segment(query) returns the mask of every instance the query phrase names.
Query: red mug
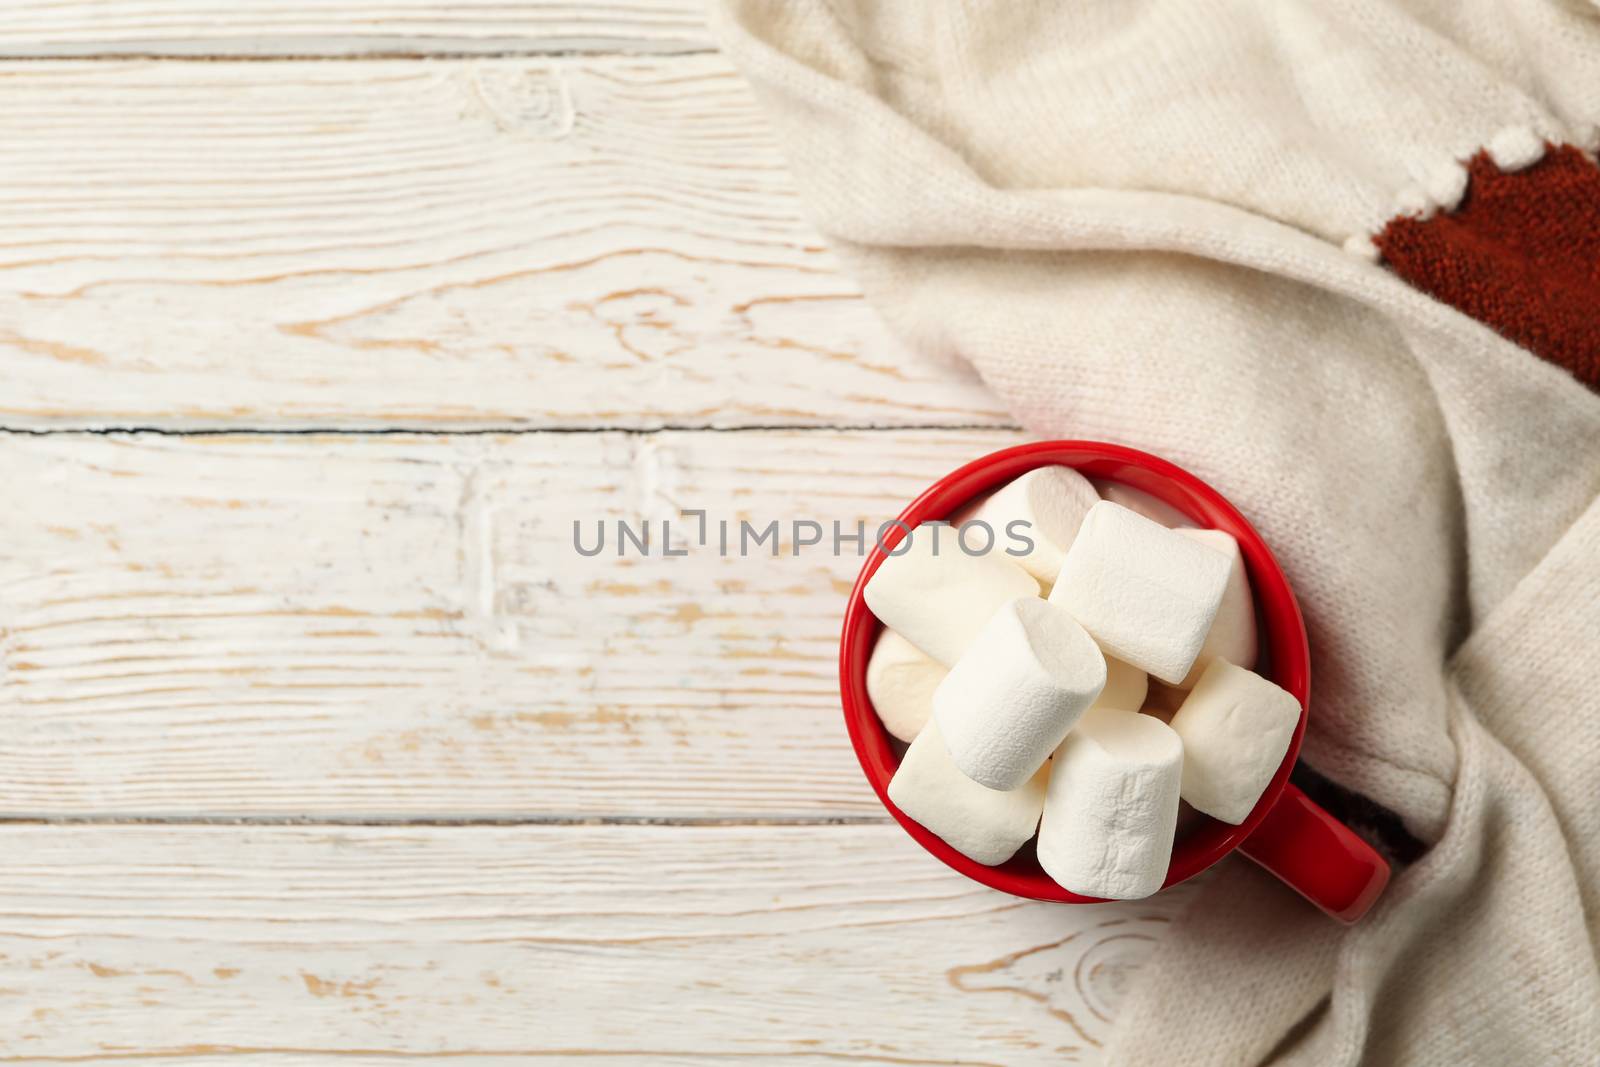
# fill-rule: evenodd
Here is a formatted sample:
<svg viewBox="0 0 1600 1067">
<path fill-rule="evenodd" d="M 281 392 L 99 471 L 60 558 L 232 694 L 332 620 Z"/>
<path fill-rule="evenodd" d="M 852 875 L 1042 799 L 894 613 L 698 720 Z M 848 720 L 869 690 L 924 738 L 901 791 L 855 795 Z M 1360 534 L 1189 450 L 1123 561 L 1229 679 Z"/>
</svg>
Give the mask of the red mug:
<svg viewBox="0 0 1600 1067">
<path fill-rule="evenodd" d="M 842 705 L 851 740 L 863 771 L 886 809 L 920 845 L 953 869 L 985 885 L 1024 898 L 1071 903 L 1098 903 L 1100 899 L 1071 893 L 1054 882 L 1039 866 L 1031 842 L 1004 864 L 992 868 L 968 858 L 901 812 L 887 797 L 887 786 L 900 761 L 893 740 L 879 721 L 866 691 L 866 665 L 881 625 L 865 605 L 864 588 L 891 548 L 921 521 L 947 519 L 969 501 L 1039 466 L 1063 464 L 1089 477 L 1119 482 L 1165 502 L 1199 525 L 1225 531 L 1236 539 L 1246 566 L 1261 625 L 1257 671 L 1297 697 L 1302 712 L 1283 761 L 1249 816 L 1237 827 L 1204 816 L 1176 841 L 1163 888 L 1191 878 L 1237 848 L 1336 920 L 1355 922 L 1373 905 L 1391 874 L 1384 858 L 1289 781 L 1305 731 L 1309 702 L 1309 652 L 1304 622 L 1290 584 L 1261 536 L 1220 493 L 1187 471 L 1147 453 L 1103 442 L 1060 440 L 1021 445 L 984 456 L 945 476 L 917 497 L 898 517 L 903 526 L 889 526 L 867 557 L 848 600 L 841 639 L 840 674 Z"/>
</svg>

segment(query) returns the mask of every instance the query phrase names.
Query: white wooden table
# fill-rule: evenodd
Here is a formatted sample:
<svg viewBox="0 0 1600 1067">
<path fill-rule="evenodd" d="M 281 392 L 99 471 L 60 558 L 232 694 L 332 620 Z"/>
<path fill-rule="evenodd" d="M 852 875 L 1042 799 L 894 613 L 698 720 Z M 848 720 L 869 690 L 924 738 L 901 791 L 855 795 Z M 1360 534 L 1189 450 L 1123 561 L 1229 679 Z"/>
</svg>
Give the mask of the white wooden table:
<svg viewBox="0 0 1600 1067">
<path fill-rule="evenodd" d="M 941 868 L 886 819 L 854 764 L 837 709 L 834 639 L 854 557 L 582 559 L 571 548 L 572 519 L 665 519 L 688 507 L 731 519 L 882 520 L 939 473 L 1022 436 L 982 386 L 897 348 L 804 221 L 772 133 L 687 1 L 107 0 L 9 5 L 0 27 L 0 689 L 0 1062 L 227 1063 L 567 1062 L 1092 1063 L 1126 978 L 1182 898 L 1096 909 L 1031 905 L 979 888 Z"/>
</svg>

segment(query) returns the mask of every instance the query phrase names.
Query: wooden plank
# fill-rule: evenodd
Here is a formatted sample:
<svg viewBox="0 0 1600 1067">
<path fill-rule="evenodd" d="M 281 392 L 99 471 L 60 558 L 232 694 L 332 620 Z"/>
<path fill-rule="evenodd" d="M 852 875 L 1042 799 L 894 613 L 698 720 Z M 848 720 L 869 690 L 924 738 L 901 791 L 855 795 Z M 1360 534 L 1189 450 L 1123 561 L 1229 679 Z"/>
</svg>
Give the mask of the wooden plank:
<svg viewBox="0 0 1600 1067">
<path fill-rule="evenodd" d="M 1092 1062 L 1129 976 L 1189 894 L 1187 886 L 1144 902 L 1082 907 L 1028 903 L 975 886 L 925 856 L 896 826 L 389 828 L 154 826 L 12 826 L 0 830 L 0 1040 L 5 1061 L 164 1059 L 234 1064 L 281 1056 L 482 1062 L 513 1056 L 605 1062 L 706 1063 L 1018 1064 Z"/>
<path fill-rule="evenodd" d="M 46 815 L 273 815 L 405 818 L 559 817 L 800 818 L 883 815 L 852 758 L 837 705 L 836 642 L 845 596 L 860 565 L 852 544 L 832 555 L 831 523 L 884 522 L 938 475 L 1022 436 L 998 431 L 843 432 L 839 431 L 481 435 L 0 435 L 0 479 L 10 500 L 0 556 L 0 813 Z M 653 523 L 653 554 L 617 556 L 614 528 L 604 555 L 586 559 L 573 549 L 573 524 L 621 520 Z M 769 543 L 737 556 L 739 522 L 818 520 L 831 543 L 793 555 L 791 531 L 776 558 Z M 692 507 L 708 511 L 709 545 L 685 547 L 686 522 L 671 535 L 683 558 L 661 556 L 661 523 Z M 732 522 L 731 555 L 719 554 L 718 520 Z"/>
<path fill-rule="evenodd" d="M 396 427 L 445 428 L 1008 424 L 996 399 L 966 373 L 911 356 L 892 340 L 806 223 L 774 140 L 745 86 L 720 55 L 646 59 L 328 63 L 0 63 L 0 424 L 13 427 Z"/>
<path fill-rule="evenodd" d="M 0 29 L 0 57 L 166 56 L 171 57 L 358 57 L 399 55 L 584 53 L 589 52 L 664 53 L 702 51 L 712 47 L 699 4 L 691 0 L 483 0 L 468 4 L 421 0 L 74 0 L 33 0 L 11 6 Z"/>
</svg>

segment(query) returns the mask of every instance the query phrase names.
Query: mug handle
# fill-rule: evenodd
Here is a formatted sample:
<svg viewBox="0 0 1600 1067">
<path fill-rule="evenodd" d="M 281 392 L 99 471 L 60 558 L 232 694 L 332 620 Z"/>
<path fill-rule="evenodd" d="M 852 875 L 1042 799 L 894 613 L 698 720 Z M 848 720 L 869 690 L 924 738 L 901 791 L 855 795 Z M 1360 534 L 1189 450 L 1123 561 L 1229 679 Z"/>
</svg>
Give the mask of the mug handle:
<svg viewBox="0 0 1600 1067">
<path fill-rule="evenodd" d="M 1344 923 L 1353 923 L 1368 911 L 1390 880 L 1390 867 L 1383 857 L 1345 825 L 1338 821 L 1291 782 L 1287 784 L 1262 822 L 1239 846 L 1240 850 L 1324 912 Z"/>
</svg>

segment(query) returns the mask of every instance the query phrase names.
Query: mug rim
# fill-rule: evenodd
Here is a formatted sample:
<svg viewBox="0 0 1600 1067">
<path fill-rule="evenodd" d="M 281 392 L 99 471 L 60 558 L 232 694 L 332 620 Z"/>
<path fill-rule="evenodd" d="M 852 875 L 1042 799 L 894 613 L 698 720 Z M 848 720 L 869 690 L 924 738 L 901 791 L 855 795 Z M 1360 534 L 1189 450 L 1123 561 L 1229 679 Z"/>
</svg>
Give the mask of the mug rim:
<svg viewBox="0 0 1600 1067">
<path fill-rule="evenodd" d="M 921 522 L 950 518 L 971 500 L 1037 467 L 1067 465 L 1088 477 L 1119 482 L 1163 501 L 1203 528 L 1221 529 L 1236 538 L 1245 565 L 1258 617 L 1258 671 L 1297 698 L 1301 712 L 1284 758 L 1248 817 L 1235 827 L 1205 815 L 1177 840 L 1162 889 L 1190 879 L 1241 845 L 1266 817 L 1286 787 L 1301 746 L 1309 715 L 1309 646 L 1303 617 L 1289 581 L 1264 539 L 1224 495 L 1188 471 L 1152 454 L 1112 443 L 1077 439 L 1058 439 L 1022 444 L 986 454 L 941 477 L 910 502 L 876 541 L 868 553 L 847 601 L 840 641 L 840 693 L 846 725 L 859 765 L 885 809 L 923 848 L 951 868 L 984 885 L 1022 898 L 1067 903 L 1098 903 L 1105 899 L 1071 893 L 1050 879 L 1037 862 L 1032 839 L 1004 864 L 990 867 L 971 860 L 899 810 L 888 797 L 887 786 L 901 759 L 866 692 L 866 666 L 882 625 L 865 605 L 865 586 L 893 546 Z"/>
</svg>

